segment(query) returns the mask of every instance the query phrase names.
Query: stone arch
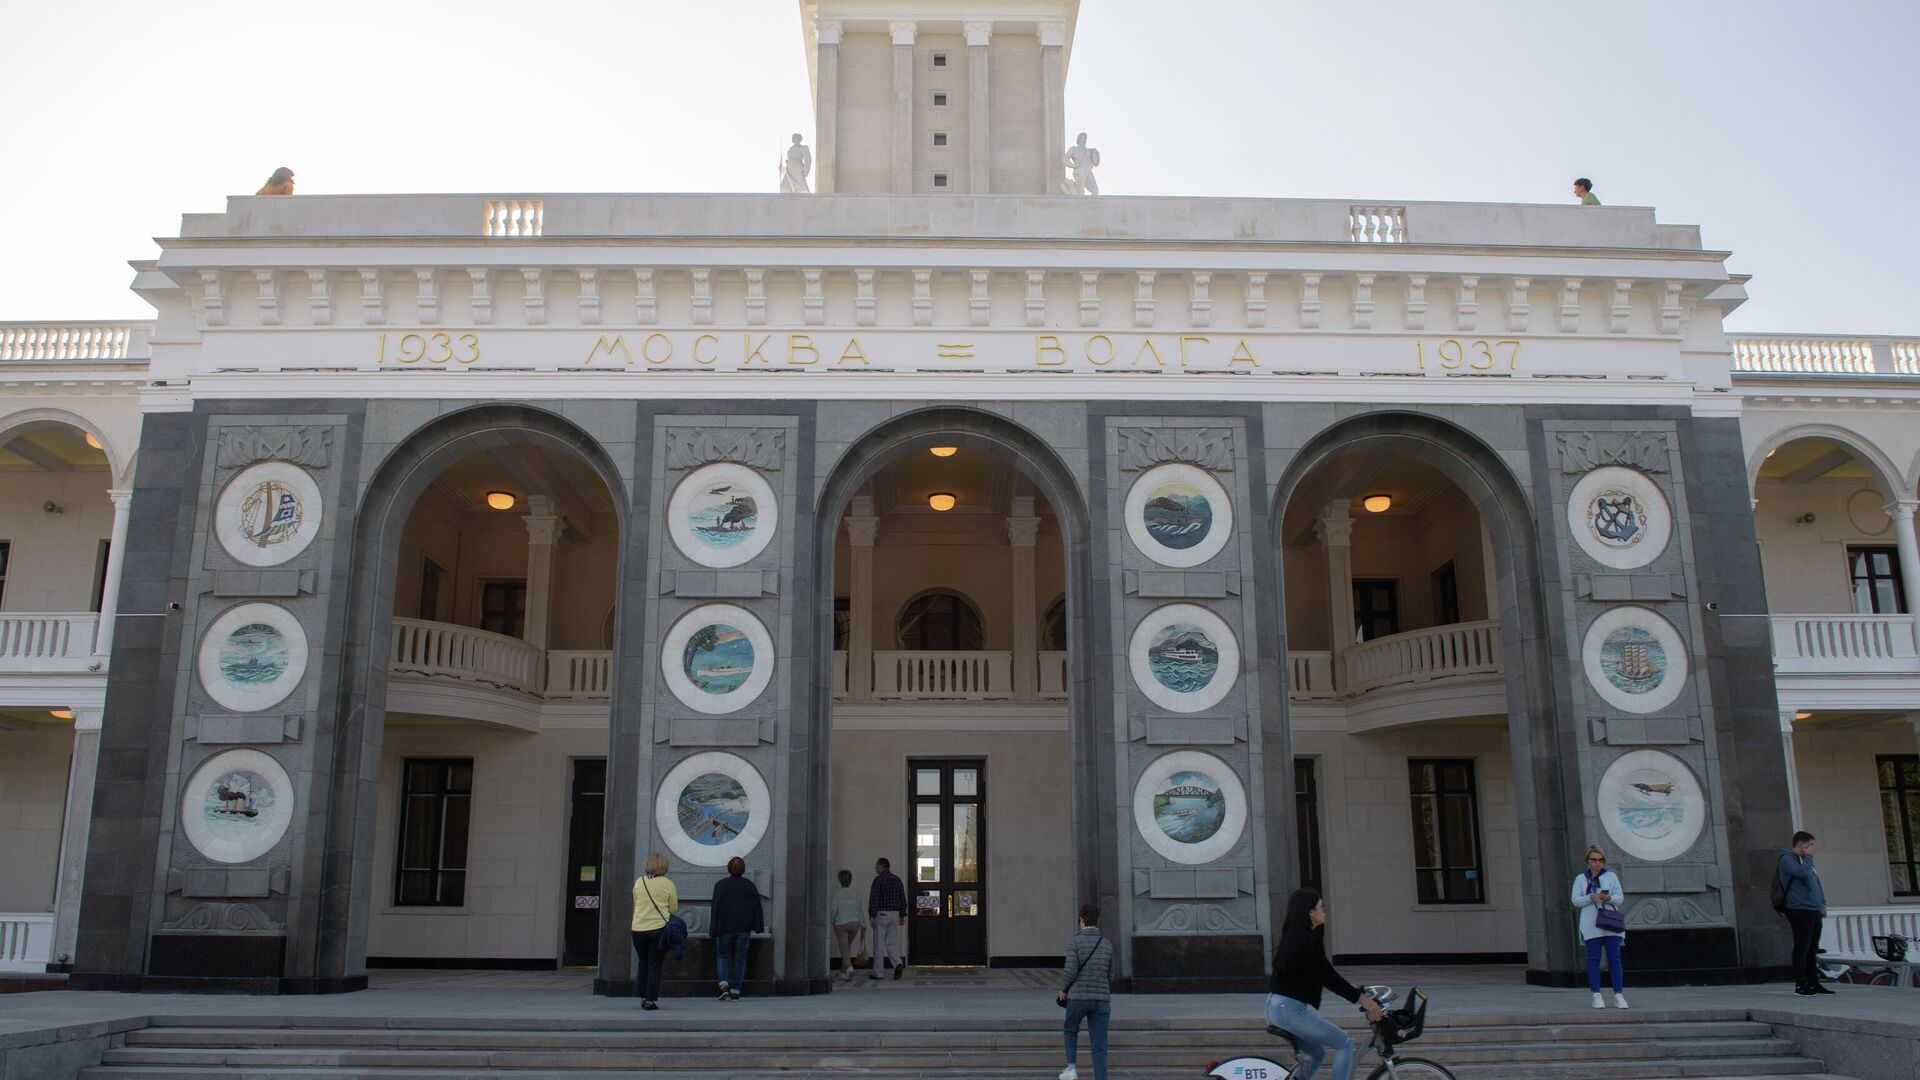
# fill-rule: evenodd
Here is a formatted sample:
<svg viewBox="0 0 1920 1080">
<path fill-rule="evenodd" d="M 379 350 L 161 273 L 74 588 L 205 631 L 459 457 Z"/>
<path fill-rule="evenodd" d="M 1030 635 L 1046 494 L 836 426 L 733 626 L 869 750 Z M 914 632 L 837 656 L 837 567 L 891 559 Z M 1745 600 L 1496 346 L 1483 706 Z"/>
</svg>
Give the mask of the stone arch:
<svg viewBox="0 0 1920 1080">
<path fill-rule="evenodd" d="M 1882 449 L 1856 431 L 1823 423 L 1807 423 L 1789 426 L 1774 432 L 1754 447 L 1747 463 L 1748 492 L 1750 498 L 1756 498 L 1759 472 L 1770 454 L 1779 448 L 1804 438 L 1824 438 L 1839 444 L 1858 456 L 1874 476 L 1875 482 L 1888 501 L 1913 497 L 1916 475 L 1920 475 L 1920 455 L 1916 456 L 1913 467 L 1907 470 L 1899 469 Z"/>
<path fill-rule="evenodd" d="M 883 465 L 907 453 L 941 444 L 1008 456 L 1047 499 L 1061 526 L 1066 566 L 1068 719 L 1076 901 L 1094 901 L 1108 911 L 1117 910 L 1119 885 L 1111 853 L 1117 844 L 1112 744 L 1096 737 L 1093 704 L 1106 677 L 1095 669 L 1085 643 L 1091 639 L 1085 628 L 1110 617 L 1108 601 L 1092 587 L 1090 513 L 1085 492 L 1066 461 L 1039 434 L 999 414 L 964 406 L 934 406 L 894 416 L 854 439 L 833 461 L 821 463 L 812 531 L 811 580 L 798 585 L 813 592 L 811 656 L 797 678 L 795 700 L 809 702 L 807 753 L 797 759 L 785 806 L 790 821 L 807 823 L 830 798 L 832 690 L 832 581 L 836 533 L 853 496 Z M 824 923 L 832 886 L 828 858 L 829 822 L 822 817 L 789 839 L 789 866 L 804 865 L 790 886 L 798 902 L 790 904 L 784 947 L 786 970 L 811 983 L 825 980 L 828 962 Z"/>
<path fill-rule="evenodd" d="M 634 570 L 625 554 L 631 527 L 631 481 L 597 440 L 560 414 L 528 405 L 491 403 L 461 409 L 439 417 L 410 434 L 363 474 L 353 516 L 341 529 L 353 546 L 339 562 L 346 596 L 332 713 L 315 724 L 314 777 L 326 777 L 326 786 L 314 788 L 307 818 L 325 825 L 320 843 L 309 840 L 299 871 L 321 883 L 309 893 L 319 899 L 299 936 L 288 943 L 287 974 L 325 991 L 364 986 L 367 919 L 373 894 L 370 836 L 379 790 L 366 762 L 378 762 L 383 736 L 394 573 L 401 535 L 418 497 L 445 469 L 471 453 L 506 442 L 526 444 L 575 457 L 591 468 L 612 495 L 623 547 L 617 576 L 622 595 Z M 632 815 L 636 792 L 632 783 L 615 786 L 611 778 L 632 768 L 610 752 L 607 813 Z M 632 853 L 610 845 L 607 881 L 631 875 Z M 620 691 L 616 682 L 609 716 L 619 716 Z M 624 963 L 628 950 L 625 934 L 619 934 L 617 955 Z M 603 965 L 611 953 L 602 930 Z"/>
<path fill-rule="evenodd" d="M 132 455 L 121 453 L 103 425 L 71 410 L 54 407 L 39 407 L 8 415 L 0 420 L 0 443 L 7 441 L 14 433 L 42 426 L 57 424 L 72 427 L 92 436 L 98 441 L 107 460 L 110 476 L 109 488 L 125 488 L 132 482 Z"/>
<path fill-rule="evenodd" d="M 1349 418 L 1314 435 L 1279 469 L 1270 506 L 1270 552 L 1284 617 L 1285 592 L 1281 526 L 1290 503 L 1303 481 L 1341 453 L 1391 451 L 1413 455 L 1439 470 L 1471 500 L 1492 538 L 1498 587 L 1510 742 L 1521 822 L 1538 822 L 1532 844 L 1522 837 L 1522 870 L 1530 969 L 1568 972 L 1575 966 L 1573 926 L 1564 901 L 1557 900 L 1571 844 L 1563 822 L 1578 819 L 1578 783 L 1570 761 L 1576 733 L 1561 720 L 1555 698 L 1549 623 L 1541 578 L 1543 564 L 1533 500 L 1513 466 L 1482 439 L 1455 423 L 1411 411 L 1380 411 Z"/>
</svg>

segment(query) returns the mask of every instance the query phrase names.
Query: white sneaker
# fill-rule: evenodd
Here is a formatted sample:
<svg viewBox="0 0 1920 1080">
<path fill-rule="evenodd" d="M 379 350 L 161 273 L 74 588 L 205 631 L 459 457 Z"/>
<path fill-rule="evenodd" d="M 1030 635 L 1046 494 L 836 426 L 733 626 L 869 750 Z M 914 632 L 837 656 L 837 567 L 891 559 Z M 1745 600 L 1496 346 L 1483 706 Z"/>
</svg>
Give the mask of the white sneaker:
<svg viewBox="0 0 1920 1080">
<path fill-rule="evenodd" d="M 1602 994 L 1598 992 L 1592 993 L 1592 1007 L 1598 1009 L 1604 1009 L 1606 1006 Z"/>
<path fill-rule="evenodd" d="M 1625 1009 L 1629 1008 L 1628 1002 L 1623 994 L 1616 993 L 1614 996 L 1614 1006 L 1619 1009 Z"/>
<path fill-rule="evenodd" d="M 1059 1080 L 1078 1080 L 1078 1075 L 1076 1066 L 1070 1063 L 1058 1074 Z"/>
</svg>

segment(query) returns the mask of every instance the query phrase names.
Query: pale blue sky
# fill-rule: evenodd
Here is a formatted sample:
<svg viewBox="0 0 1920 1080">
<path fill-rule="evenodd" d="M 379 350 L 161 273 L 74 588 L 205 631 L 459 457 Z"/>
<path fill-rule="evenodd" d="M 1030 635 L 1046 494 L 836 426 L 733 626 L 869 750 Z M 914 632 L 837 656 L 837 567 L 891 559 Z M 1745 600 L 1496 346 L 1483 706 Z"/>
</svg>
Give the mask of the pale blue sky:
<svg viewBox="0 0 1920 1080">
<path fill-rule="evenodd" d="M 1113 194 L 1564 202 L 1572 176 L 1589 174 L 1606 203 L 1656 206 L 1662 221 L 1700 224 L 1707 246 L 1732 250 L 1731 269 L 1753 275 L 1752 300 L 1730 320 L 1737 330 L 1920 334 L 1920 310 L 1906 266 L 1920 238 L 1907 186 L 1920 164 L 1910 51 L 1920 36 L 1920 3 L 1679 0 L 1569 3 L 1252 0 L 1084 0 L 1068 87 L 1068 126 L 1103 151 L 1102 187 Z M 812 132 L 795 0 L 595 0 L 305 3 L 0 0 L 0 205 L 7 217 L 0 263 L 0 320 L 141 317 L 125 260 L 155 254 L 148 237 L 177 232 L 180 212 L 219 210 L 227 193 L 251 192 L 277 164 L 295 168 L 302 192 L 773 190 L 777 158 L 791 131 Z"/>
</svg>

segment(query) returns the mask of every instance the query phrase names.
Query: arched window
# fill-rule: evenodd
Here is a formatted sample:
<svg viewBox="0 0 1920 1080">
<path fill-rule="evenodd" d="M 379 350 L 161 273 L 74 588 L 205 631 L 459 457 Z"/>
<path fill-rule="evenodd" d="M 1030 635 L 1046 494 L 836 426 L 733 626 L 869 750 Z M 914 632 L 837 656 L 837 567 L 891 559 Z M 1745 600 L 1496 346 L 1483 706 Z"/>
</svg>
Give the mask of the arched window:
<svg viewBox="0 0 1920 1080">
<path fill-rule="evenodd" d="M 1054 600 L 1048 607 L 1043 615 L 1041 629 L 1041 651 L 1065 651 L 1067 647 L 1067 625 L 1064 594 Z"/>
<path fill-rule="evenodd" d="M 960 594 L 946 590 L 932 590 L 916 597 L 904 606 L 896 623 L 896 641 L 901 649 L 913 651 L 979 651 L 985 644 L 981 618 L 976 607 Z"/>
</svg>

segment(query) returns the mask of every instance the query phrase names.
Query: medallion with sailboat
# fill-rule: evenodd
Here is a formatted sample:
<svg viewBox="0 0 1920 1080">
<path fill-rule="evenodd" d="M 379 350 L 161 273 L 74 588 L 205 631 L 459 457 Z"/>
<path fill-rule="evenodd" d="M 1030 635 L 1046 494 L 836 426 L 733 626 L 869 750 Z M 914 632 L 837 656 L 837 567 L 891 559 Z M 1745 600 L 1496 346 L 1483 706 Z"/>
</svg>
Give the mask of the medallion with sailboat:
<svg viewBox="0 0 1920 1080">
<path fill-rule="evenodd" d="M 1687 675 L 1686 649 L 1679 633 L 1669 621 L 1647 608 L 1623 605 L 1602 613 L 1588 629 L 1583 645 L 1584 666 L 1593 689 L 1606 702 L 1629 713 L 1649 713 L 1665 707 L 1677 699 Z"/>
<path fill-rule="evenodd" d="M 268 461 L 243 469 L 223 489 L 215 507 L 214 530 L 222 549 L 237 562 L 254 568 L 284 564 L 309 547 L 322 522 L 322 502 L 317 484 L 305 470 L 288 462 Z"/>
<path fill-rule="evenodd" d="M 1188 713 L 1213 706 L 1223 698 L 1236 681 L 1239 664 L 1237 644 L 1225 622 L 1212 611 L 1194 604 L 1173 604 L 1153 611 L 1135 628 L 1128 655 L 1136 683 L 1148 698 L 1165 708 Z"/>
<path fill-rule="evenodd" d="M 210 758 L 193 772 L 182 793 L 181 826 L 194 848 L 209 859 L 223 863 L 246 863 L 270 851 L 284 834 L 290 822 L 292 810 L 292 787 L 287 771 L 273 758 L 258 750 L 228 750 Z"/>
</svg>

